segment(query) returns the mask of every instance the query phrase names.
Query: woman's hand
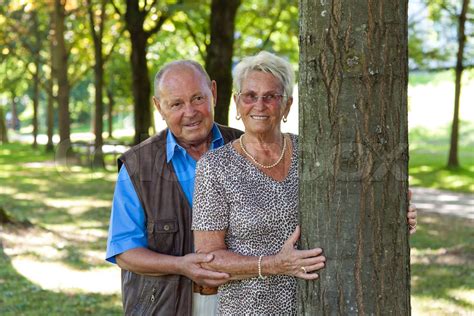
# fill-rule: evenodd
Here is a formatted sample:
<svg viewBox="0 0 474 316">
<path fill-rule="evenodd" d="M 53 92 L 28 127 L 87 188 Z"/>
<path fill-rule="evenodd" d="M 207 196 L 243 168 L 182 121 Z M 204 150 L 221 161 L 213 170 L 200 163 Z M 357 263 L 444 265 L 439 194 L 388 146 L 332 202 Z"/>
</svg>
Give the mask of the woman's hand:
<svg viewBox="0 0 474 316">
<path fill-rule="evenodd" d="M 409 227 L 409 231 L 410 235 L 415 233 L 416 232 L 417 222 L 417 210 L 415 205 L 411 204 L 412 192 L 413 191 L 409 190 L 408 193 L 409 206 L 407 214 L 407 222 Z"/>
<path fill-rule="evenodd" d="M 287 239 L 279 253 L 274 256 L 274 267 L 276 274 L 289 275 L 308 280 L 313 280 L 318 278 L 318 274 L 314 272 L 324 268 L 326 259 L 322 254 L 322 248 L 317 248 L 306 250 L 299 250 L 295 248 L 295 246 L 300 236 L 300 228 L 298 225 L 297 227 L 291 236 Z"/>
</svg>

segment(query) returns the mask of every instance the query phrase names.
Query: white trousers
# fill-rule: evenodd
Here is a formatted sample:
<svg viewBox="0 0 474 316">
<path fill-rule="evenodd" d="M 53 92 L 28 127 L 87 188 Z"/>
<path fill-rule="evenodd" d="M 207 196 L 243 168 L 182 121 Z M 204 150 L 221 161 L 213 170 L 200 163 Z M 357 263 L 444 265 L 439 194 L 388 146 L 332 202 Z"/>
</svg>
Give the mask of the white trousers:
<svg viewBox="0 0 474 316">
<path fill-rule="evenodd" d="M 192 312 L 193 316 L 213 316 L 217 315 L 217 295 L 202 295 L 198 293 L 193 293 L 193 310 Z"/>
</svg>

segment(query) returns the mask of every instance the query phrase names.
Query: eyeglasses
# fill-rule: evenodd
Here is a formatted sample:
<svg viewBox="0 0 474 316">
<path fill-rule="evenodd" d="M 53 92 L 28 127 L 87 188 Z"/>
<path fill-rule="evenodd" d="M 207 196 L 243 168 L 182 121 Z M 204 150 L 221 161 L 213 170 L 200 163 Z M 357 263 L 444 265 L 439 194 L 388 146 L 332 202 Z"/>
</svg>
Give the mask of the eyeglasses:
<svg viewBox="0 0 474 316">
<path fill-rule="evenodd" d="M 253 104 L 257 102 L 259 98 L 261 98 L 263 103 L 268 105 L 269 104 L 274 104 L 280 102 L 283 97 L 285 97 L 285 95 L 281 94 L 276 94 L 272 93 L 261 96 L 259 96 L 252 92 L 249 92 L 245 93 L 238 93 L 239 98 L 246 104 Z"/>
</svg>

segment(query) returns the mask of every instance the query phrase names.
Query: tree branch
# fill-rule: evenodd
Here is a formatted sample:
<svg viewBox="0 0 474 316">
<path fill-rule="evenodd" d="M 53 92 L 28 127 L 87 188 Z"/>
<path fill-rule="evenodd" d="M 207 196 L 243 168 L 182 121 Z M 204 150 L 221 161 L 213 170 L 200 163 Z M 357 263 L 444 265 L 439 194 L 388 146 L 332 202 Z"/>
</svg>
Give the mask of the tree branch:
<svg viewBox="0 0 474 316">
<path fill-rule="evenodd" d="M 158 32 L 166 20 L 169 16 L 165 13 L 163 13 L 160 17 L 156 23 L 156 24 L 154 27 L 147 31 L 145 33 L 146 38 L 148 38 L 155 33 Z"/>
<path fill-rule="evenodd" d="M 103 60 L 104 64 L 104 66 L 112 54 L 116 45 L 119 41 L 121 38 L 121 36 L 125 30 L 125 28 L 121 28 L 121 30 L 119 34 L 115 39 L 110 50 L 105 56 Z"/>
<path fill-rule="evenodd" d="M 279 11 L 275 19 L 274 18 L 274 22 L 272 25 L 268 34 L 268 35 L 263 43 L 262 48 L 263 50 L 267 46 L 270 40 L 270 38 L 274 31 L 275 31 L 276 25 L 279 21 L 281 15 L 283 11 L 283 6 L 280 1 L 280 6 Z"/>
<path fill-rule="evenodd" d="M 116 5 L 114 0 L 110 0 L 111 3 L 114 8 L 115 11 L 121 18 L 123 15 L 120 11 L 118 7 Z"/>
<path fill-rule="evenodd" d="M 190 24 L 189 24 L 187 20 L 185 23 L 186 28 L 190 34 L 194 42 L 198 49 L 200 55 L 203 60 L 206 60 L 206 58 L 205 54 L 201 49 L 199 41 L 198 41 L 196 33 L 193 30 Z M 207 47 L 206 43 L 204 43 L 206 46 Z"/>
</svg>

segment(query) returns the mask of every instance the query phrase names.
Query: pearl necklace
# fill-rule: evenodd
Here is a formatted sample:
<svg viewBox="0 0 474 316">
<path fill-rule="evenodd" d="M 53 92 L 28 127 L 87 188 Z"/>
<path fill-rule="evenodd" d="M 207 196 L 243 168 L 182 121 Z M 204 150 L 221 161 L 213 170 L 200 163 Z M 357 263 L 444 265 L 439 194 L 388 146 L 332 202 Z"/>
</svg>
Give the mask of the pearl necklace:
<svg viewBox="0 0 474 316">
<path fill-rule="evenodd" d="M 239 139 L 239 141 L 240 145 L 244 153 L 258 166 L 265 169 L 269 169 L 274 167 L 280 163 L 284 156 L 286 149 L 286 138 L 283 134 L 283 147 L 280 156 L 276 162 L 270 165 L 264 165 L 258 162 L 246 149 L 243 143 L 243 135 L 244 137 L 243 133 Z"/>
</svg>

